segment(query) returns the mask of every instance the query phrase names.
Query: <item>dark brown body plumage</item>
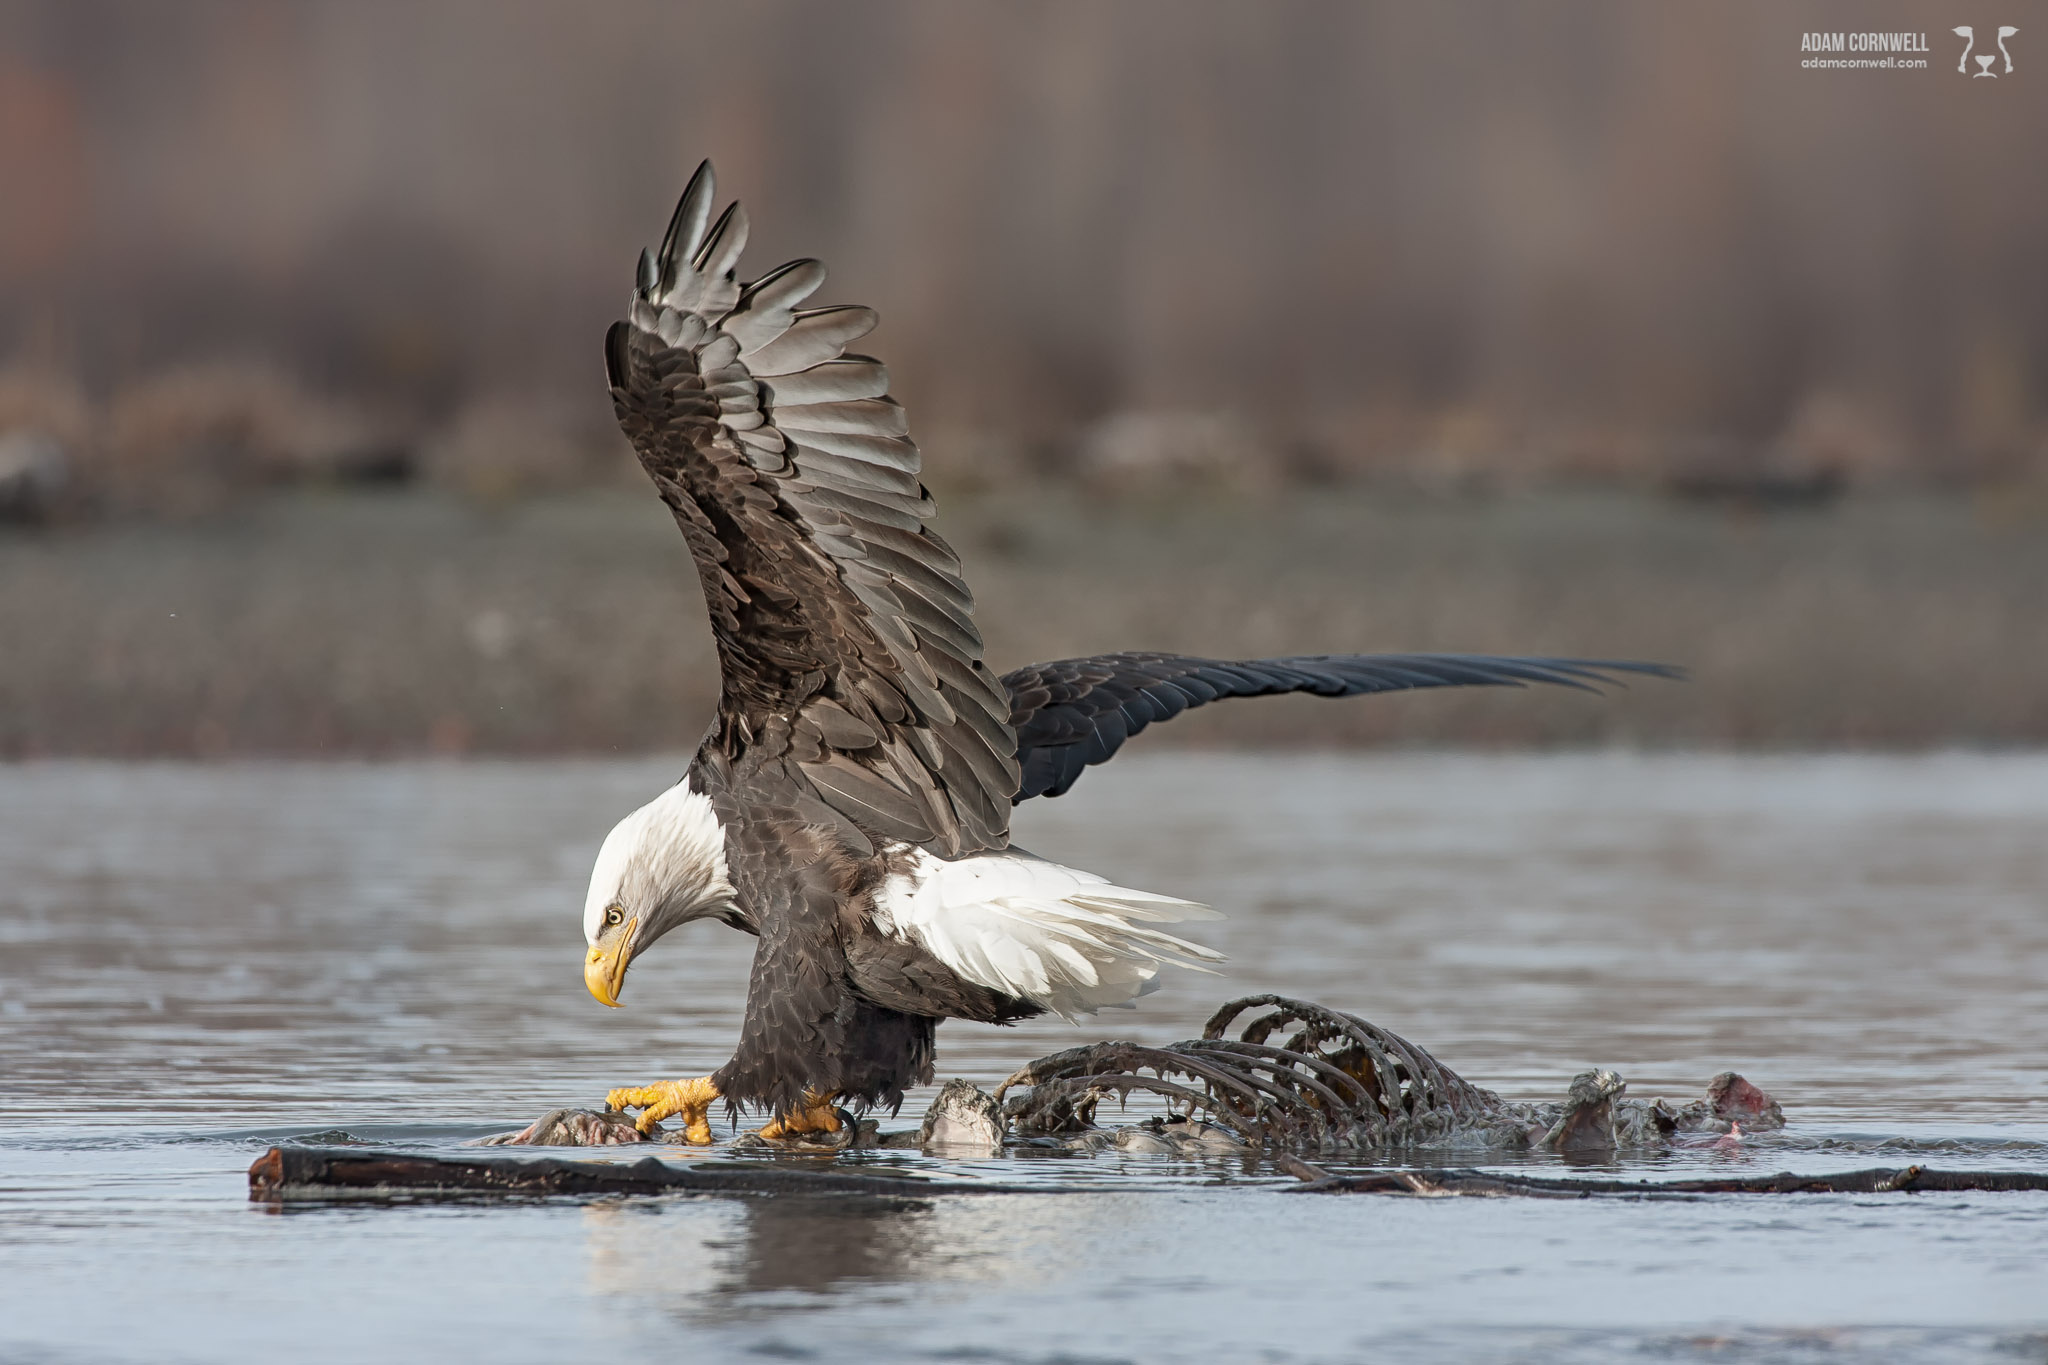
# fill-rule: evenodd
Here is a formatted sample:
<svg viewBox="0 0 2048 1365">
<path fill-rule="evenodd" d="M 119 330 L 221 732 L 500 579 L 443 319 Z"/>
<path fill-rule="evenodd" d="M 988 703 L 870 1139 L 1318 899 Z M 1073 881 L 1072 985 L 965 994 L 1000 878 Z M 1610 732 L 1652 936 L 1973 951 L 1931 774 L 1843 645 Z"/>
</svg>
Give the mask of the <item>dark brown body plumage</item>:
<svg viewBox="0 0 2048 1365">
<path fill-rule="evenodd" d="M 921 948 L 878 932 L 871 919 L 872 894 L 903 859 L 872 850 L 866 835 L 835 820 L 809 819 L 781 801 L 791 788 L 780 759 L 753 745 L 734 762 L 712 740 L 691 767 L 691 787 L 710 796 L 725 829 L 728 872 L 761 940 L 752 967 L 740 1044 L 732 1060 L 712 1077 L 724 1096 L 785 1111 L 798 1105 L 805 1089 L 836 1095 L 846 1104 L 898 1106 L 907 1087 L 931 1081 L 935 1026 L 945 1017 L 1004 1024 L 1042 1012 L 1038 1006 L 965 980 Z"/>
</svg>

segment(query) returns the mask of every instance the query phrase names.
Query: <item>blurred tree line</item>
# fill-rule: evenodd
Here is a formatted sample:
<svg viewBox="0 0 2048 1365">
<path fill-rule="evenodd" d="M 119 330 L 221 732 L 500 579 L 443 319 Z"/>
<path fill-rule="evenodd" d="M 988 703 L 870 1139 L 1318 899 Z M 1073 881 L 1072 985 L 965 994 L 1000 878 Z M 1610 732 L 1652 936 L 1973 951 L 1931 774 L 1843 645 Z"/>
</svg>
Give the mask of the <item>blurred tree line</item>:
<svg viewBox="0 0 2048 1365">
<path fill-rule="evenodd" d="M 1577 477 L 1694 487 L 1773 478 L 1794 492 L 1864 482 L 1975 484 L 2047 478 L 2048 192 L 2036 144 L 2048 118 L 2048 32 L 2015 38 L 2016 73 L 1987 81 L 1956 73 L 1947 12 L 1907 3 L 1506 6 L 1164 0 L 614 3 L 11 0 L 0 17 L 0 482 L 77 462 L 112 500 L 205 499 L 209 488 L 304 476 L 399 477 L 417 468 L 487 491 L 588 480 L 618 467 L 597 346 L 692 164 L 708 154 L 756 223 L 750 269 L 816 254 L 835 271 L 819 301 L 866 301 L 885 315 L 877 338 L 940 483 L 1076 473 L 1104 481 L 1397 477 L 1454 485 Z M 1807 30 L 1929 30 L 1924 71 L 1804 71 L 1799 36 Z"/>
</svg>

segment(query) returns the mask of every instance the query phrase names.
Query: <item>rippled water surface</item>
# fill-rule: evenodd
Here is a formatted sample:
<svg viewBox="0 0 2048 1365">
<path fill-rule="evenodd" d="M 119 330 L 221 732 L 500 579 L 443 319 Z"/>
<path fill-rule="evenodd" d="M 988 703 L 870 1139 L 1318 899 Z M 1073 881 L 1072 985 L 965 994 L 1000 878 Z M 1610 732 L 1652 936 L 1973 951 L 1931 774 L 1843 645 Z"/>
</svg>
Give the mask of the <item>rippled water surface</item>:
<svg viewBox="0 0 2048 1365">
<path fill-rule="evenodd" d="M 1257 1164 L 1112 1157 L 942 1163 L 902 1152 L 871 1155 L 942 1179 L 1038 1183 L 1047 1193 L 975 1200 L 740 1199 L 264 1210 L 245 1203 L 246 1164 L 275 1139 L 340 1128 L 362 1139 L 447 1148 L 620 1085 L 714 1069 L 735 1037 L 752 940 L 712 924 L 679 931 L 636 965 L 620 1012 L 590 1002 L 579 975 L 582 885 L 602 831 L 680 769 L 672 762 L 229 767 L 41 765 L 0 768 L 0 1360 L 559 1359 L 564 1351 L 819 1359 L 1324 1361 L 1392 1352 L 1423 1358 L 2043 1359 L 2048 1351 L 2048 1197 L 2030 1195 L 1719 1199 L 1659 1203 L 1301 1198 Z M 1183 975 L 1141 1008 L 1078 1031 L 1058 1022 L 942 1028 L 940 1071 L 993 1083 L 1023 1061 L 1088 1037 L 1185 1038 L 1226 995 L 1278 989 L 1362 1012 L 1511 1099 L 1553 1098 L 1588 1064 L 1617 1068 L 1637 1095 L 1696 1096 L 1716 1070 L 1738 1069 L 1783 1100 L 1791 1127 L 1731 1151 L 1702 1145 L 1620 1167 L 1651 1176 L 1905 1164 L 2048 1170 L 2048 757 L 1393 756 L 1326 758 L 1133 755 L 1019 814 L 1019 843 L 1128 883 L 1210 901 L 1231 916 L 1202 934 L 1233 959 L 1224 980 Z"/>
</svg>

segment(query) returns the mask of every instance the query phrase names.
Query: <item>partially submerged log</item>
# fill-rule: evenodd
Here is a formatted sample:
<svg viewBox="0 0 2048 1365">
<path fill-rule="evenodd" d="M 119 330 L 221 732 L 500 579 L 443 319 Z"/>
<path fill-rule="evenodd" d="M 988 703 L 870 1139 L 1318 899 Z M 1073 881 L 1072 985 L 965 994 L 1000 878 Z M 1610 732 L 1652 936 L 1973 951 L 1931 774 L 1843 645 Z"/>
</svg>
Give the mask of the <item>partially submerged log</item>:
<svg viewBox="0 0 2048 1365">
<path fill-rule="evenodd" d="M 938 1156 L 984 1156 L 1023 1146 L 1262 1161 L 1305 1182 L 1293 1189 L 1310 1193 L 1656 1198 L 1759 1193 L 1878 1193 L 1973 1190 L 2048 1190 L 2048 1173 L 1944 1172 L 1917 1166 L 1820 1176 L 1725 1177 L 1655 1182 L 1490 1174 L 1468 1169 L 1410 1169 L 1336 1176 L 1304 1159 L 1308 1153 L 1385 1157 L 1419 1148 L 1546 1149 L 1566 1155 L 1602 1157 L 1702 1134 L 1727 1145 L 1785 1124 L 1778 1102 L 1732 1071 L 1715 1076 L 1704 1098 L 1682 1104 L 1628 1099 L 1623 1079 L 1606 1069 L 1580 1073 L 1561 1104 L 1513 1104 L 1463 1079 L 1415 1045 L 1352 1014 L 1264 994 L 1227 1003 L 1209 1022 L 1202 1038 L 1158 1047 L 1112 1041 L 1070 1049 L 1029 1063 L 989 1096 L 965 1080 L 947 1081 L 917 1130 L 882 1135 L 875 1121 L 846 1114 L 839 1133 L 775 1143 L 751 1133 L 730 1143 L 731 1150 L 828 1155 L 847 1148 L 916 1147 Z M 251 1198 L 262 1200 L 652 1194 L 855 1194 L 923 1198 L 942 1193 L 1061 1192 L 1060 1186 L 925 1180 L 910 1174 L 870 1174 L 769 1162 L 580 1161 L 515 1155 L 453 1157 L 334 1147 L 273 1147 L 250 1168 Z M 485 1146 L 612 1146 L 665 1140 L 661 1129 L 641 1135 L 628 1114 L 558 1108 L 519 1132 L 483 1140 Z M 1143 1094 L 1164 1099 L 1168 1113 L 1110 1130 L 1096 1124 L 1100 1101 Z"/>
<path fill-rule="evenodd" d="M 650 1156 L 633 1163 L 520 1156 L 451 1157 L 347 1148 L 271 1147 L 249 1169 L 250 1199 L 267 1203 L 313 1200 L 663 1194 L 738 1195 L 779 1194 L 858 1195 L 925 1198 L 938 1193 L 1048 1192 L 1034 1187 L 982 1183 L 936 1182 L 909 1175 L 868 1174 L 761 1162 L 682 1165 Z"/>
<path fill-rule="evenodd" d="M 630 1163 L 536 1157 L 447 1157 L 346 1148 L 272 1147 L 250 1167 L 250 1199 L 259 1202 L 401 1201 L 644 1195 L 803 1195 L 924 1200 L 943 1195 L 1080 1193 L 1084 1187 L 925 1180 L 912 1176 L 795 1168 L 775 1162 L 683 1165 L 649 1157 Z M 1571 1198 L 1620 1197 L 1638 1200 L 1736 1194 L 1848 1194 L 2048 1190 L 2048 1173 L 1939 1171 L 1919 1166 L 1810 1176 L 1726 1177 L 1651 1182 L 1604 1179 L 1561 1179 L 1459 1170 L 1404 1170 L 1332 1177 L 1294 1158 L 1283 1157 L 1279 1164 L 1313 1180 L 1285 1189 L 1287 1193 Z"/>
<path fill-rule="evenodd" d="M 1456 1196 L 1569 1198 L 1616 1197 L 1639 1199 L 1685 1198 L 1733 1194 L 1838 1194 L 2048 1191 L 2048 1172 L 1939 1171 L 1919 1165 L 1819 1175 L 1780 1174 L 1758 1177 L 1718 1177 L 1658 1181 L 1537 1177 L 1470 1170 L 1407 1170 L 1336 1176 L 1296 1162 L 1298 1175 L 1312 1177 L 1286 1192 L 1321 1194 L 1379 1194 L 1430 1197 Z"/>
</svg>

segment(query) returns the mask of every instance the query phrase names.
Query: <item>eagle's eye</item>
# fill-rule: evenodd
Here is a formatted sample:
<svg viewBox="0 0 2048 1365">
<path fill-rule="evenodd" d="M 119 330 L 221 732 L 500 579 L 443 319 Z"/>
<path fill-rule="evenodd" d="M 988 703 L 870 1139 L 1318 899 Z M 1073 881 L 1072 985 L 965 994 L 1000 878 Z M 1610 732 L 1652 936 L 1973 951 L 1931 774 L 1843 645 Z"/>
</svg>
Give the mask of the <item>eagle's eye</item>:
<svg viewBox="0 0 2048 1365">
<path fill-rule="evenodd" d="M 608 908 L 605 915 L 605 924 L 610 927 L 616 927 L 624 922 L 625 914 L 621 907 L 615 905 Z"/>
</svg>

